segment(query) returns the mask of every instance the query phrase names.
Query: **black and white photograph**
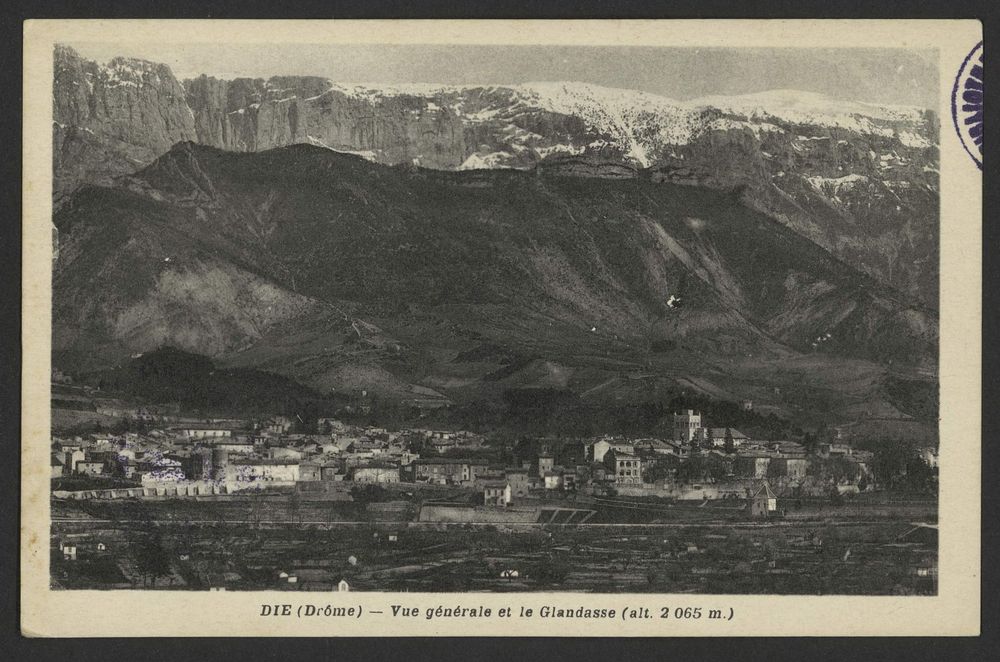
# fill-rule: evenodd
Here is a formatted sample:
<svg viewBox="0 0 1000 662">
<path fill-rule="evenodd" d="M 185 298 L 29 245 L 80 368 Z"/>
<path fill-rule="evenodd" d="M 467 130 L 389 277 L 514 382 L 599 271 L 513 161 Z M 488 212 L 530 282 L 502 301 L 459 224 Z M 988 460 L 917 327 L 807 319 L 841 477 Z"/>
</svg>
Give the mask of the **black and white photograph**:
<svg viewBox="0 0 1000 662">
<path fill-rule="evenodd" d="M 103 42 L 69 40 L 53 48 L 50 586 L 53 590 L 666 593 L 908 596 L 937 594 L 938 567 L 940 108 L 938 51 L 918 48 L 746 48 Z"/>
</svg>

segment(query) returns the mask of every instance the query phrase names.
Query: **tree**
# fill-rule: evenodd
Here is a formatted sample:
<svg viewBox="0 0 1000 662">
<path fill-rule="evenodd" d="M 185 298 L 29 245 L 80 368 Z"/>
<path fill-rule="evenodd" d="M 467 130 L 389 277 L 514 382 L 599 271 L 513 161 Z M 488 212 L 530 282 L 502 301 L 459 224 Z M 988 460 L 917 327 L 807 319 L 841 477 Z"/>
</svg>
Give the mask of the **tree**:
<svg viewBox="0 0 1000 662">
<path fill-rule="evenodd" d="M 133 546 L 133 554 L 137 569 L 143 578 L 143 585 L 146 586 L 151 579 L 154 586 L 158 577 L 170 577 L 173 581 L 170 558 L 163 546 L 162 541 L 158 532 L 145 533 Z"/>
<path fill-rule="evenodd" d="M 915 450 L 911 445 L 898 439 L 884 441 L 873 449 L 874 457 L 873 467 L 876 477 L 882 485 L 890 486 L 906 475 L 914 459 L 919 460 Z"/>
<path fill-rule="evenodd" d="M 663 462 L 654 462 L 643 469 L 642 476 L 644 483 L 654 483 L 670 476 L 670 468 Z"/>
<path fill-rule="evenodd" d="M 925 461 L 919 457 L 912 457 L 908 462 L 906 468 L 906 479 L 905 483 L 908 488 L 920 491 L 926 491 L 934 488 L 935 470 Z"/>
<path fill-rule="evenodd" d="M 561 584 L 566 580 L 570 572 L 569 566 L 565 559 L 558 557 L 550 557 L 539 562 L 534 566 L 532 574 L 535 579 L 540 583 Z"/>
<path fill-rule="evenodd" d="M 731 428 L 726 427 L 725 431 L 724 444 L 724 449 L 726 454 L 734 454 L 736 451 L 734 439 L 732 433 Z"/>
<path fill-rule="evenodd" d="M 366 504 L 374 502 L 378 502 L 386 500 L 387 490 L 380 485 L 372 484 L 365 484 L 356 486 L 351 488 L 351 495 L 354 501 L 362 504 Z"/>
</svg>

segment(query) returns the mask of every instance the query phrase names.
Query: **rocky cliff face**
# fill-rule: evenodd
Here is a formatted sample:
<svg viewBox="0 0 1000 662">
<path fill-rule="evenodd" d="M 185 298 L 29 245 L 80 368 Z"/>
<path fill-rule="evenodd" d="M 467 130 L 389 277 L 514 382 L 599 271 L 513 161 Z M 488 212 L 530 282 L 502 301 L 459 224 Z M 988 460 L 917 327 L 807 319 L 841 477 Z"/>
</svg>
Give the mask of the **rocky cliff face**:
<svg viewBox="0 0 1000 662">
<path fill-rule="evenodd" d="M 711 98 L 682 103 L 645 93 L 580 84 L 540 83 L 505 87 L 373 86 L 343 84 L 316 77 L 219 80 L 204 75 L 179 85 L 165 66 L 117 58 L 106 66 L 84 61 L 64 47 L 56 52 L 56 199 L 82 182 L 101 183 L 146 164 L 181 139 L 235 151 L 259 151 L 300 142 L 359 155 L 382 164 L 411 164 L 447 170 L 543 167 L 582 177 L 629 177 L 739 191 L 745 201 L 859 269 L 931 307 L 937 306 L 938 158 L 937 118 L 928 111 L 845 102 L 810 94 L 786 91 L 732 98 Z"/>
<path fill-rule="evenodd" d="M 307 143 L 362 155 L 382 163 L 418 162 L 429 167 L 450 168 L 462 163 L 467 152 L 462 119 L 454 113 L 428 111 L 426 100 L 408 96 L 390 97 L 371 100 L 354 97 L 332 89 L 329 81 L 317 78 L 288 78 L 219 80 L 204 76 L 186 82 L 187 100 L 195 115 L 199 142 L 233 151 L 258 151 L 298 143 Z"/>
<path fill-rule="evenodd" d="M 197 139 L 194 116 L 186 102 L 184 89 L 166 65 L 125 58 L 116 58 L 105 65 L 83 60 L 71 48 L 60 46 L 55 49 L 53 94 L 54 112 L 54 195 L 57 202 L 81 182 L 106 183 L 118 175 L 130 173 L 152 161 L 179 141 Z"/>
</svg>

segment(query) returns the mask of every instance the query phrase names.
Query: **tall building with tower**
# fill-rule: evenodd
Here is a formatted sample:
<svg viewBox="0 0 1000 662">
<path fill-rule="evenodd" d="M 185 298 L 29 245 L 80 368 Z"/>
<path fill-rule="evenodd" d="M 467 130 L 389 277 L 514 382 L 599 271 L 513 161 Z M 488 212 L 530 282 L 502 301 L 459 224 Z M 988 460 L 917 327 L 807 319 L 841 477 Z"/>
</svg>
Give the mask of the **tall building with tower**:
<svg viewBox="0 0 1000 662">
<path fill-rule="evenodd" d="M 700 412 L 689 409 L 673 414 L 673 437 L 674 441 L 686 443 L 690 443 L 702 425 Z"/>
</svg>

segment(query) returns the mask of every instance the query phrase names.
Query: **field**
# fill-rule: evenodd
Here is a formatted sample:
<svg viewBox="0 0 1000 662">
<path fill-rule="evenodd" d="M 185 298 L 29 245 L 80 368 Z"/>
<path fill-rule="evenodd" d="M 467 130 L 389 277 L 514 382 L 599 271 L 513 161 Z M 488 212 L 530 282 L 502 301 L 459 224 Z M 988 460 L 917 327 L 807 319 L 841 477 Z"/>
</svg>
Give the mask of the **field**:
<svg viewBox="0 0 1000 662">
<path fill-rule="evenodd" d="M 934 504 L 889 498 L 868 498 L 840 507 L 810 503 L 787 505 L 788 518 L 771 522 L 752 522 L 738 516 L 735 509 L 686 507 L 660 510 L 643 522 L 573 526 L 439 524 L 408 521 L 376 521 L 363 504 L 310 501 L 273 497 L 195 501 L 53 502 L 52 577 L 54 588 L 121 588 L 261 590 L 333 590 L 342 578 L 356 591 L 528 591 L 777 594 L 926 594 L 935 592 L 936 542 L 898 542 L 915 517 L 934 521 Z M 70 542 L 79 550 L 76 560 L 64 560 L 60 548 Z"/>
</svg>

